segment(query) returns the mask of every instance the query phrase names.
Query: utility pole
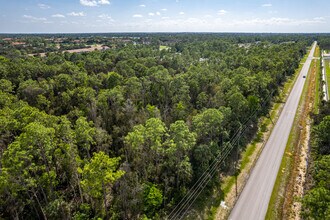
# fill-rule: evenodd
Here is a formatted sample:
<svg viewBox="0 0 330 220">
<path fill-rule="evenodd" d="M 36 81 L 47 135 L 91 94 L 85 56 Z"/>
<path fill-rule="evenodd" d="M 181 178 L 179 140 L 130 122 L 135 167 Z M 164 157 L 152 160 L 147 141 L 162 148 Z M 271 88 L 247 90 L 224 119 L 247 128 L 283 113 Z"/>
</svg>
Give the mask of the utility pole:
<svg viewBox="0 0 330 220">
<path fill-rule="evenodd" d="M 275 125 L 273 121 L 269 112 L 268 111 L 268 115 L 270 120 L 273 125 Z"/>
<path fill-rule="evenodd" d="M 238 142 L 236 148 L 236 154 L 235 169 L 235 187 L 236 197 L 238 197 L 238 185 L 237 181 L 238 171 L 238 167 L 239 151 L 240 140 L 242 133 L 241 134 L 242 130 L 242 125 L 240 125 L 239 132 Z"/>
</svg>

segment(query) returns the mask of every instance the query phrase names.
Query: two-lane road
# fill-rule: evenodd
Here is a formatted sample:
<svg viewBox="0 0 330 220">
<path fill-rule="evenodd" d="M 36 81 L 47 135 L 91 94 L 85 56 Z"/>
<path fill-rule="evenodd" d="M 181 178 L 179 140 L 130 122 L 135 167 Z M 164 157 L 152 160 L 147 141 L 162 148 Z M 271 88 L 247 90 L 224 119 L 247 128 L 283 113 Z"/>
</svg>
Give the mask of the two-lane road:
<svg viewBox="0 0 330 220">
<path fill-rule="evenodd" d="M 281 114 L 255 166 L 248 181 L 241 194 L 229 217 L 230 220 L 260 220 L 264 219 L 267 211 L 268 205 L 276 178 L 286 146 L 295 115 L 303 89 L 304 85 L 306 79 L 302 77 L 307 75 L 312 60 L 316 45 L 316 41 L 309 54 L 309 56 L 303 67 L 295 84 L 289 96 Z"/>
</svg>

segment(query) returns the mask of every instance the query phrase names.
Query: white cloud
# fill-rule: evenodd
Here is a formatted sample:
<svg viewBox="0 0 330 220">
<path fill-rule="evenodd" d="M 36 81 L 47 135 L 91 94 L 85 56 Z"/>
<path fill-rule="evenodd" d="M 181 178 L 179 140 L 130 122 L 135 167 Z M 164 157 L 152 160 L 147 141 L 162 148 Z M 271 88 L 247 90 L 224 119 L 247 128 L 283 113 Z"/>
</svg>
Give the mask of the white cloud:
<svg viewBox="0 0 330 220">
<path fill-rule="evenodd" d="M 55 14 L 50 17 L 59 18 L 65 18 L 65 16 L 61 14 Z"/>
<path fill-rule="evenodd" d="M 326 19 L 323 17 L 316 17 L 314 18 L 313 19 L 313 20 L 320 21 L 324 21 Z"/>
<path fill-rule="evenodd" d="M 218 15 L 224 15 L 228 13 L 227 11 L 222 9 L 223 10 L 219 10 L 218 13 Z"/>
<path fill-rule="evenodd" d="M 183 12 L 179 12 L 179 15 L 184 15 L 186 13 Z"/>
<path fill-rule="evenodd" d="M 29 15 L 23 15 L 22 17 L 33 22 L 46 21 L 47 21 L 47 19 L 42 17 L 36 17 Z"/>
<path fill-rule="evenodd" d="M 102 14 L 98 16 L 99 18 L 106 19 L 111 19 L 111 16 L 107 14 Z"/>
<path fill-rule="evenodd" d="M 29 19 L 35 18 L 33 16 L 29 15 L 24 15 L 21 17 Z"/>
<path fill-rule="evenodd" d="M 159 19 L 137 19 L 131 22 L 125 22 L 116 27 L 118 30 L 133 31 L 174 31 L 181 32 L 190 31 L 223 32 L 233 32 L 237 31 L 246 32 L 270 32 L 276 30 L 278 32 L 299 31 L 303 26 L 307 30 L 312 30 L 313 27 L 327 24 L 328 20 L 325 16 L 306 18 L 308 19 L 299 19 L 284 17 L 274 17 L 264 18 L 258 17 L 242 19 L 238 18 L 230 20 L 222 16 L 213 16 L 214 20 L 203 15 L 200 17 L 187 17 L 188 13 L 184 16 L 170 17 L 160 16 Z"/>
<path fill-rule="evenodd" d="M 166 8 L 164 8 L 160 10 L 164 11 L 168 11 L 167 10 Z"/>
<path fill-rule="evenodd" d="M 203 27 L 207 27 L 205 26 L 210 25 L 206 20 L 197 18 L 189 18 L 185 19 L 185 18 L 176 19 L 172 19 L 169 17 L 162 17 L 162 19 L 157 21 L 147 22 L 148 21 L 142 22 L 138 22 L 126 24 L 129 27 L 134 27 L 137 29 L 141 30 L 145 29 L 145 26 L 151 27 L 151 30 L 158 31 L 167 30 L 170 28 L 174 31 L 185 31 L 190 30 L 198 31 L 198 28 Z"/>
<path fill-rule="evenodd" d="M 85 12 L 73 12 L 66 14 L 69 16 L 80 17 L 87 16 L 83 13 Z"/>
<path fill-rule="evenodd" d="M 134 13 L 133 18 L 141 18 L 144 17 L 140 14 L 135 14 Z"/>
<path fill-rule="evenodd" d="M 38 7 L 42 9 L 48 9 L 51 7 L 49 5 L 43 4 L 38 4 Z"/>
<path fill-rule="evenodd" d="M 290 26 L 307 25 L 316 24 L 325 23 L 325 21 L 321 19 L 317 18 L 311 19 L 301 19 L 301 20 L 286 18 L 276 17 L 272 17 L 274 18 L 264 19 L 257 18 L 253 19 L 249 19 L 240 21 L 236 21 L 235 20 L 234 25 L 273 25 Z"/>
<path fill-rule="evenodd" d="M 84 6 L 95 7 L 95 6 L 104 5 L 109 5 L 110 3 L 110 1 L 108 0 L 80 0 L 80 4 Z"/>
<path fill-rule="evenodd" d="M 262 7 L 272 7 L 272 4 L 268 3 L 267 4 L 263 4 Z"/>
<path fill-rule="evenodd" d="M 112 19 L 111 15 L 106 14 L 102 14 L 97 17 L 100 18 L 104 20 L 107 20 L 111 22 L 114 22 L 114 19 Z"/>
<path fill-rule="evenodd" d="M 156 16 L 154 15 L 160 16 L 162 14 L 158 11 L 154 13 L 155 12 L 152 12 L 148 13 L 149 16 Z"/>
<path fill-rule="evenodd" d="M 146 7 L 146 5 L 142 4 L 140 5 L 138 6 L 140 7 Z"/>
<path fill-rule="evenodd" d="M 92 0 L 80 0 L 80 4 L 86 6 L 93 7 L 98 5 L 97 2 L 98 1 Z"/>
<path fill-rule="evenodd" d="M 108 0 L 99 0 L 98 3 L 98 4 L 103 5 L 109 5 L 110 3 L 110 1 Z"/>
<path fill-rule="evenodd" d="M 271 10 L 267 12 L 270 14 L 277 14 L 279 12 L 276 10 Z"/>
</svg>

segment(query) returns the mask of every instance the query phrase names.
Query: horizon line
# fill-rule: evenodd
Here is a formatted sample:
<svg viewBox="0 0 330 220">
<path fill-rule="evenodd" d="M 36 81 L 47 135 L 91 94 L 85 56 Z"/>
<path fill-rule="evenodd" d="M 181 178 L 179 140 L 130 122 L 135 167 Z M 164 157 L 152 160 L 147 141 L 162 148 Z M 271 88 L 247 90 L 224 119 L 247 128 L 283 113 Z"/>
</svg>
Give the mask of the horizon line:
<svg viewBox="0 0 330 220">
<path fill-rule="evenodd" d="M 195 33 L 208 34 L 330 34 L 330 32 L 250 32 L 246 31 L 232 32 L 224 32 L 194 31 L 181 31 L 183 32 L 177 31 L 130 31 L 118 32 L 114 31 L 116 32 L 0 32 L 0 35 L 4 35 L 8 34 L 9 35 L 16 34 L 21 35 L 26 34 L 30 35 L 35 34 L 64 34 L 145 34 L 143 33 L 150 34 L 164 34 L 169 33 L 174 34 L 172 33 L 181 34 L 191 34 Z"/>
</svg>

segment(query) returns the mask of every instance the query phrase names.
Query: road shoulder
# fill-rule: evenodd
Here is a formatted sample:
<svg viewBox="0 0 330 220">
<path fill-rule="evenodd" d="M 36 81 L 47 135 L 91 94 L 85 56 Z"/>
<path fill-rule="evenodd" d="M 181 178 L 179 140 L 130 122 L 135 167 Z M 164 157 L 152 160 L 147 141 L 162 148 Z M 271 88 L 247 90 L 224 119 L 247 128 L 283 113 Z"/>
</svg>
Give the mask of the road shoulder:
<svg viewBox="0 0 330 220">
<path fill-rule="evenodd" d="M 314 111 L 314 103 L 318 97 L 315 97 L 317 86 L 317 74 L 320 74 L 319 64 L 317 65 L 318 60 L 314 59 L 311 64 L 307 78 L 306 77 L 307 82 L 304 86 L 304 89 L 299 104 L 298 108 L 285 151 L 273 190 L 266 215 L 266 219 L 300 219 L 301 204 L 299 198 L 302 198 L 304 191 L 303 187 L 306 179 L 307 166 L 309 143 L 309 139 L 311 124 L 310 114 Z"/>
<path fill-rule="evenodd" d="M 259 129 L 257 134 L 254 140 L 249 144 L 244 152 L 242 152 L 241 159 L 239 163 L 241 172 L 239 173 L 237 181 L 238 185 L 237 187 L 239 195 L 241 193 L 263 149 L 273 129 L 275 124 L 281 113 L 285 102 L 290 94 L 291 91 L 310 52 L 308 51 L 302 60 L 303 61 L 292 77 L 288 79 L 280 93 L 279 97 L 275 97 L 277 101 L 273 104 L 272 110 L 270 112 L 270 118 L 264 117 L 258 125 Z M 238 198 L 236 196 L 236 189 L 235 184 L 231 184 L 231 186 L 227 186 L 226 183 L 229 184 L 234 177 L 233 176 L 229 176 L 224 180 L 224 184 L 223 188 L 230 188 L 223 191 L 228 191 L 225 196 L 224 202 L 225 206 L 220 206 L 218 209 L 214 218 L 218 220 L 227 219 Z"/>
</svg>

